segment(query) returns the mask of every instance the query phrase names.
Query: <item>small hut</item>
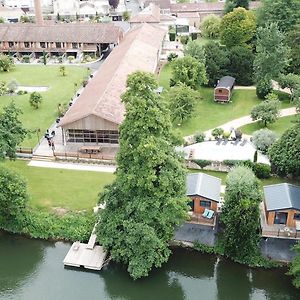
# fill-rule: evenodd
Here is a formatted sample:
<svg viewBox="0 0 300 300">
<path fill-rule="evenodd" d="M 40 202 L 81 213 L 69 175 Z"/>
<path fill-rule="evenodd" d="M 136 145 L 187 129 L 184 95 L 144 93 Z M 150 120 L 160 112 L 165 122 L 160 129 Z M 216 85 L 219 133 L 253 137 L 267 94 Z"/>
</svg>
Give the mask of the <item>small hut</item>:
<svg viewBox="0 0 300 300">
<path fill-rule="evenodd" d="M 234 78 L 230 76 L 224 76 L 219 80 L 217 85 L 214 90 L 214 100 L 218 102 L 229 102 L 231 98 L 235 82 L 235 78 Z"/>
</svg>

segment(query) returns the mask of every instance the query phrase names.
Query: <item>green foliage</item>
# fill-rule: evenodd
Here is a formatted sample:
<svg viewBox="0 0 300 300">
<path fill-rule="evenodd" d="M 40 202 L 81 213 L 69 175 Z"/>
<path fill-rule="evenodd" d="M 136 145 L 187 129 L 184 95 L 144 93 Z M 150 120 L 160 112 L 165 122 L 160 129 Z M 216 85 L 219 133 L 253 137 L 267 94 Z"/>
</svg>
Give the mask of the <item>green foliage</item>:
<svg viewBox="0 0 300 300">
<path fill-rule="evenodd" d="M 168 55 L 167 60 L 170 62 L 176 59 L 177 57 L 178 59 L 178 55 L 175 53 L 172 52 Z"/>
<path fill-rule="evenodd" d="M 211 254 L 216 254 L 216 249 L 212 246 L 207 245 L 202 243 L 198 241 L 195 241 L 194 244 L 194 249 L 202 253 Z"/>
<path fill-rule="evenodd" d="M 222 136 L 224 139 L 228 139 L 230 137 L 231 133 L 230 131 L 224 131 L 222 135 Z"/>
<path fill-rule="evenodd" d="M 249 0 L 226 0 L 225 6 L 224 10 L 225 14 L 233 11 L 233 9 L 240 7 L 242 7 L 246 9 L 249 9 Z"/>
<path fill-rule="evenodd" d="M 238 166 L 229 173 L 226 180 L 226 186 L 225 201 L 220 218 L 223 228 L 220 239 L 220 248 L 223 249 L 224 255 L 231 258 L 236 261 L 244 263 L 253 264 L 255 259 L 259 256 L 259 236 L 258 232 L 259 228 L 259 203 L 261 199 L 261 195 L 259 191 L 259 183 L 253 172 L 248 167 Z"/>
<path fill-rule="evenodd" d="M 281 176 L 292 175 L 296 176 L 300 174 L 300 124 L 296 124 L 295 126 L 287 130 L 281 137 L 281 138 L 274 143 L 269 150 L 269 155 L 273 171 L 277 174 Z"/>
<path fill-rule="evenodd" d="M 282 73 L 289 64 L 289 48 L 285 45 L 284 40 L 284 34 L 280 32 L 280 31 L 276 23 L 271 23 L 262 28 L 258 28 L 257 35 L 257 44 L 256 49 L 257 53 L 254 62 L 254 67 L 256 79 L 259 83 L 262 80 L 269 80 L 278 78 L 281 72 Z"/>
<path fill-rule="evenodd" d="M 298 75 L 289 73 L 289 74 L 280 76 L 278 82 L 280 86 L 284 89 L 285 88 L 289 88 L 291 92 L 291 102 L 292 100 L 295 104 L 297 108 L 298 112 L 300 112 L 300 76 Z"/>
<path fill-rule="evenodd" d="M 220 31 L 221 42 L 229 48 L 236 46 L 246 46 L 252 40 L 255 35 L 256 31 L 256 22 L 254 13 L 243 8 L 239 7 L 234 9 L 233 11 L 229 13 L 224 16 L 221 22 Z"/>
<path fill-rule="evenodd" d="M 176 59 L 172 64 L 172 79 L 175 84 L 183 83 L 190 87 L 196 89 L 199 85 L 203 85 L 207 83 L 207 79 L 206 74 L 205 65 L 203 61 L 198 61 L 194 58 L 190 56 L 184 56 L 186 57 Z"/>
<path fill-rule="evenodd" d="M 15 93 L 18 87 L 18 85 L 16 81 L 14 80 L 12 80 L 12 81 L 8 83 L 7 88 L 9 93 L 11 94 Z"/>
<path fill-rule="evenodd" d="M 170 89 L 166 97 L 170 106 L 170 110 L 172 113 L 172 122 L 184 122 L 188 120 L 191 116 L 195 109 L 196 102 L 199 98 L 198 92 L 195 91 L 189 87 L 184 84 L 180 83 Z"/>
<path fill-rule="evenodd" d="M 24 223 L 25 209 L 29 198 L 28 196 L 25 182 L 18 174 L 13 171 L 9 170 L 2 166 L 0 168 L 0 227 L 12 226 L 21 229 Z"/>
<path fill-rule="evenodd" d="M 21 114 L 21 110 L 18 109 L 13 101 L 9 105 L 4 107 L 2 112 L 0 115 L 0 159 L 2 159 L 6 156 L 13 160 L 16 156 L 16 148 L 24 139 L 27 133 L 27 130 L 23 128 L 21 121 L 19 119 L 19 115 Z"/>
<path fill-rule="evenodd" d="M 291 30 L 287 32 L 286 37 L 286 44 L 289 46 L 290 50 L 290 64 L 288 68 L 288 72 L 294 73 L 300 75 L 300 24 L 294 26 Z"/>
<path fill-rule="evenodd" d="M 194 140 L 198 143 L 200 143 L 204 141 L 205 139 L 205 134 L 202 132 L 197 132 L 194 136 Z"/>
<path fill-rule="evenodd" d="M 205 62 L 205 59 L 204 50 L 202 46 L 199 42 L 198 40 L 189 40 L 187 44 L 184 48 L 184 55 L 186 56 L 190 56 L 201 62 Z"/>
<path fill-rule="evenodd" d="M 174 235 L 174 227 L 182 223 L 187 216 L 187 200 L 185 196 L 185 171 L 182 162 L 172 144 L 173 135 L 171 131 L 172 127 L 169 112 L 166 101 L 154 92 L 158 85 L 153 75 L 142 72 L 136 72 L 127 77 L 127 91 L 123 94 L 122 99 L 126 109 L 126 117 L 120 128 L 120 148 L 117 158 L 118 165 L 115 182 L 106 188 L 100 197 L 100 203 L 106 203 L 106 208 L 99 213 L 99 222 L 97 228 L 97 235 L 100 242 L 110 253 L 112 258 L 127 265 L 127 270 L 134 279 L 146 276 L 153 267 L 159 267 L 168 260 L 170 253 L 167 245 Z"/>
<path fill-rule="evenodd" d="M 187 44 L 189 40 L 189 36 L 183 35 L 181 37 L 180 35 L 180 40 L 181 44 L 186 45 Z"/>
<path fill-rule="evenodd" d="M 256 94 L 259 99 L 265 99 L 267 95 L 271 93 L 273 89 L 272 88 L 271 80 L 266 77 L 261 79 L 257 82 L 256 89 Z"/>
<path fill-rule="evenodd" d="M 8 89 L 6 85 L 6 82 L 4 81 L 0 81 L 0 96 L 1 96 L 5 95 L 8 91 Z"/>
<path fill-rule="evenodd" d="M 206 70 L 208 81 L 208 85 L 210 86 L 214 86 L 219 79 L 224 76 L 227 75 L 227 67 L 229 64 L 229 60 L 228 58 L 226 49 L 220 46 L 220 44 L 216 42 L 210 42 L 203 46 L 203 47 L 205 55 L 205 60 Z"/>
<path fill-rule="evenodd" d="M 300 242 L 298 242 L 293 248 L 293 249 L 296 253 L 296 256 L 292 262 L 290 266 L 289 273 L 291 275 L 295 278 L 293 278 L 293 283 L 295 287 L 300 288 Z"/>
<path fill-rule="evenodd" d="M 261 151 L 262 151 L 262 153 L 266 154 L 269 148 L 273 145 L 277 138 L 277 135 L 272 131 L 266 128 L 265 129 L 261 129 L 254 132 L 252 137 L 252 141 L 256 148 L 257 149 Z"/>
<path fill-rule="evenodd" d="M 280 30 L 284 32 L 289 30 L 295 25 L 300 22 L 300 0 L 262 0 L 262 7 L 258 11 L 258 24 L 261 26 L 266 26 L 266 24 L 270 22 L 277 23 Z"/>
<path fill-rule="evenodd" d="M 4 23 L 4 18 L 2 17 L 0 17 L 0 23 Z"/>
<path fill-rule="evenodd" d="M 124 11 L 122 17 L 124 22 L 125 21 L 129 21 L 130 17 L 130 13 L 128 11 Z"/>
<path fill-rule="evenodd" d="M 0 72 L 9 72 L 14 66 L 13 60 L 8 56 L 6 55 L 0 55 Z"/>
<path fill-rule="evenodd" d="M 230 62 L 228 65 L 228 73 L 235 78 L 236 78 L 236 83 L 240 85 L 249 85 L 253 84 L 253 69 L 254 55 L 250 49 L 240 46 L 235 46 L 230 49 L 228 54 L 228 58 Z"/>
<path fill-rule="evenodd" d="M 261 163 L 255 163 L 254 166 L 254 172 L 256 176 L 260 179 L 266 179 L 271 177 L 271 167 L 269 165 Z"/>
<path fill-rule="evenodd" d="M 268 99 L 253 107 L 251 111 L 251 117 L 253 121 L 258 120 L 262 122 L 265 128 L 268 124 L 273 123 L 278 119 L 280 106 L 280 101 L 278 100 L 270 100 Z M 271 95 L 273 94 L 268 94 Z"/>
<path fill-rule="evenodd" d="M 38 109 L 40 105 L 41 104 L 43 99 L 41 94 L 37 92 L 34 92 L 30 94 L 29 102 L 31 106 L 35 109 Z"/>
<path fill-rule="evenodd" d="M 197 164 L 197 165 L 201 167 L 201 169 L 202 169 L 207 166 L 211 164 L 212 162 L 213 161 L 205 160 L 193 160 L 193 162 Z"/>
<path fill-rule="evenodd" d="M 213 15 L 209 15 L 204 18 L 200 25 L 201 33 L 203 37 L 208 38 L 215 39 L 219 38 L 220 32 L 221 19 L 219 16 L 215 15 L 211 14 Z"/>
<path fill-rule="evenodd" d="M 59 69 L 60 75 L 62 76 L 66 76 L 66 67 L 64 66 L 60 66 Z"/>
<path fill-rule="evenodd" d="M 224 131 L 222 128 L 215 128 L 214 130 L 213 128 L 211 135 L 212 133 L 212 136 L 216 139 L 218 139 L 223 135 Z"/>
<path fill-rule="evenodd" d="M 23 23 L 33 23 L 33 18 L 25 15 L 20 17 L 20 22 Z"/>
</svg>

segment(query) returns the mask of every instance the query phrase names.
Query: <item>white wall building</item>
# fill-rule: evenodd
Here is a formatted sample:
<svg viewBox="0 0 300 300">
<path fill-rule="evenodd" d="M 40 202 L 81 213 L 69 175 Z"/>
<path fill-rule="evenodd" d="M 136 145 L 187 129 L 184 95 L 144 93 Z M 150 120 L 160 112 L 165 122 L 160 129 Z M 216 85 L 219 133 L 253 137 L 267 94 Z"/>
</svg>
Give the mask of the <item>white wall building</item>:
<svg viewBox="0 0 300 300">
<path fill-rule="evenodd" d="M 13 8 L 26 8 L 30 9 L 34 7 L 34 0 L 3 0 L 3 4 L 8 7 Z M 53 0 L 41 0 L 41 5 L 44 7 L 52 6 L 52 4 Z M 66 2 L 68 2 L 67 0 Z"/>
</svg>

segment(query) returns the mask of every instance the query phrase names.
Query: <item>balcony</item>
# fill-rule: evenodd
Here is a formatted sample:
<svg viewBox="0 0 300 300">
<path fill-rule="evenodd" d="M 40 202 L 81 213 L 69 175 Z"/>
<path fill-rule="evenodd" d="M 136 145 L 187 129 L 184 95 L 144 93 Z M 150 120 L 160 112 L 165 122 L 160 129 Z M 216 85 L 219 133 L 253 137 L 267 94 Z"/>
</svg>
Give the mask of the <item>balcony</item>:
<svg viewBox="0 0 300 300">
<path fill-rule="evenodd" d="M 216 214 L 210 219 L 207 218 L 202 216 L 202 214 L 195 213 L 191 211 L 189 213 L 188 211 L 189 219 L 187 222 L 190 223 L 198 224 L 208 226 L 215 228 L 216 222 L 217 217 Z"/>
</svg>

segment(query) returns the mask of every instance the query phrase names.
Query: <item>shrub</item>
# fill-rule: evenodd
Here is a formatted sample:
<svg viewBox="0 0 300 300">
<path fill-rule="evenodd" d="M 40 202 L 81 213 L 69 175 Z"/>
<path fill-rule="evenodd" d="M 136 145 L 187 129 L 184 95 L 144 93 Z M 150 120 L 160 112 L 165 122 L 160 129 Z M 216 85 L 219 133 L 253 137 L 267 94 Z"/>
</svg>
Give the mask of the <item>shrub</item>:
<svg viewBox="0 0 300 300">
<path fill-rule="evenodd" d="M 214 254 L 216 253 L 216 249 L 212 246 L 210 246 L 206 244 L 204 244 L 198 241 L 195 241 L 194 244 L 194 249 L 202 253 L 210 254 Z"/>
<path fill-rule="evenodd" d="M 69 56 L 68 59 L 69 63 L 72 63 L 75 59 L 75 57 L 73 56 Z"/>
<path fill-rule="evenodd" d="M 273 145 L 277 138 L 276 134 L 272 131 L 266 128 L 265 129 L 261 129 L 257 131 L 254 132 L 252 137 L 252 141 L 255 147 L 263 153 L 266 154 L 269 148 L 269 147 Z"/>
<path fill-rule="evenodd" d="M 30 63 L 30 56 L 28 55 L 24 55 L 22 58 L 22 62 L 26 63 Z"/>
<path fill-rule="evenodd" d="M 212 130 L 212 133 L 211 133 L 214 138 L 217 139 L 221 137 L 224 131 L 222 128 L 216 128 Z"/>
<path fill-rule="evenodd" d="M 271 176 L 271 167 L 268 165 L 261 163 L 256 163 L 252 166 L 254 167 L 253 170 L 255 174 L 259 179 L 263 179 L 270 178 Z"/>
<path fill-rule="evenodd" d="M 204 141 L 205 139 L 205 134 L 201 132 L 199 132 L 194 135 L 194 140 L 198 143 L 200 143 Z"/>
<path fill-rule="evenodd" d="M 30 104 L 33 108 L 38 109 L 43 99 L 41 94 L 37 92 L 32 92 L 34 93 L 31 93 L 29 101 Z"/>
<path fill-rule="evenodd" d="M 256 91 L 257 97 L 261 99 L 265 99 L 267 95 L 271 93 L 272 92 L 272 88 L 271 81 L 268 79 L 263 79 L 257 82 Z"/>
<path fill-rule="evenodd" d="M 168 55 L 167 60 L 170 62 L 177 58 L 179 56 L 175 53 L 172 52 Z"/>
<path fill-rule="evenodd" d="M 13 80 L 7 85 L 8 91 L 8 92 L 12 94 L 15 93 L 15 92 L 18 87 L 18 83 L 14 80 Z"/>
<path fill-rule="evenodd" d="M 184 36 L 180 36 L 180 42 L 185 45 L 187 44 L 189 40 L 189 36 L 183 35 Z"/>
<path fill-rule="evenodd" d="M 191 161 L 195 163 L 203 169 L 205 167 L 211 164 L 211 161 L 207 160 L 193 160 Z"/>
<path fill-rule="evenodd" d="M 224 139 L 228 139 L 230 137 L 231 133 L 232 132 L 226 131 L 224 131 L 222 135 Z"/>
</svg>

